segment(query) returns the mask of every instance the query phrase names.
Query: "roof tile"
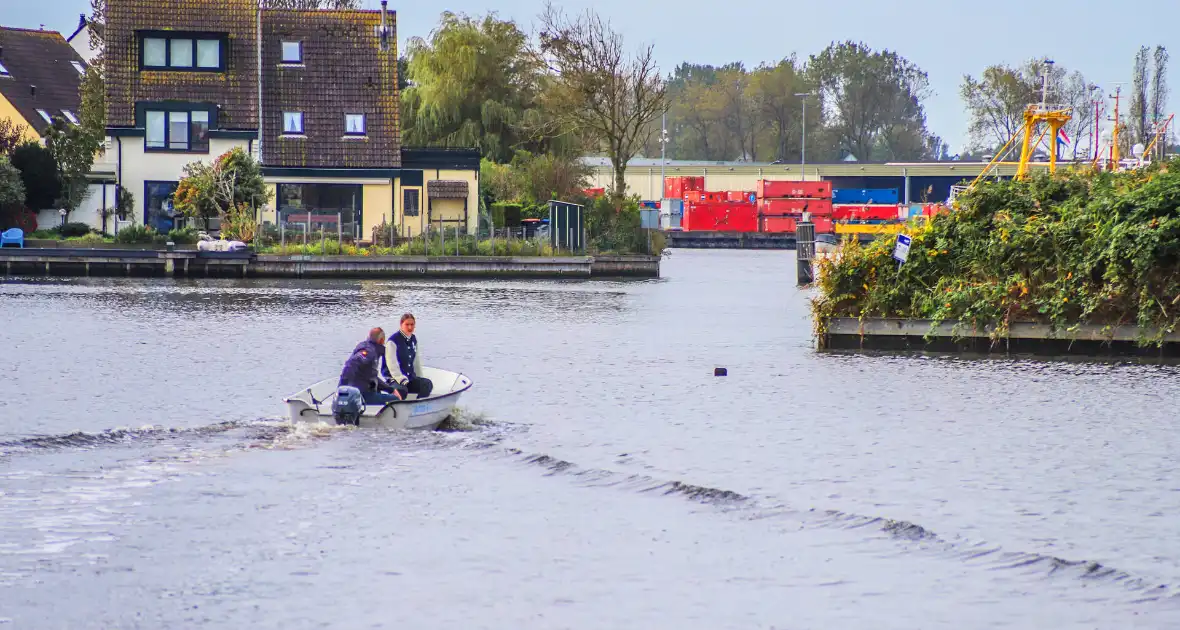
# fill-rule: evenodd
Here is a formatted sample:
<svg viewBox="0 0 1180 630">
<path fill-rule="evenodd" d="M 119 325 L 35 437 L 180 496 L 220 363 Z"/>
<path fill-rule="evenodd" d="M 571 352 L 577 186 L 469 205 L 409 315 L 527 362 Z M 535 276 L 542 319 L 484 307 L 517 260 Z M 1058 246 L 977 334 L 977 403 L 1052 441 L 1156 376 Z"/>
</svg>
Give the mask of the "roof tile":
<svg viewBox="0 0 1180 630">
<path fill-rule="evenodd" d="M 85 63 L 58 32 L 0 27 L 0 60 L 10 76 L 0 76 L 0 92 L 38 133 L 44 134 L 50 126 L 35 110 L 43 109 L 53 117 L 61 118 L 64 109 L 77 115 L 79 109 L 81 76 L 70 62 Z"/>
<path fill-rule="evenodd" d="M 263 42 L 264 111 L 263 156 L 267 166 L 330 168 L 398 168 L 401 163 L 395 15 L 392 11 L 385 13 L 390 32 L 388 49 L 382 50 L 378 33 L 381 20 L 381 11 L 315 11 L 269 10 L 263 13 Z M 304 133 L 298 138 L 281 136 L 284 112 L 303 112 Z M 303 63 L 293 66 L 281 63 L 281 43 L 292 40 L 301 42 Z M 363 138 L 345 136 L 345 114 L 365 114 L 366 134 Z"/>
</svg>

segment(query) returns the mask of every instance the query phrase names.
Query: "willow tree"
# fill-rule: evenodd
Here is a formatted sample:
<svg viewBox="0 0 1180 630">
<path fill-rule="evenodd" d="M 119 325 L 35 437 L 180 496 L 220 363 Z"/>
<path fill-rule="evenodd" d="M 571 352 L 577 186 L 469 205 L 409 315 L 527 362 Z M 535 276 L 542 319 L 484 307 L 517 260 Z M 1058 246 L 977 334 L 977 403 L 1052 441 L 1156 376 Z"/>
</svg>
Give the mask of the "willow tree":
<svg viewBox="0 0 1180 630">
<path fill-rule="evenodd" d="M 539 97 L 545 82 L 543 68 L 529 51 L 527 35 L 513 22 L 499 19 L 493 14 L 478 18 L 444 11 L 439 24 L 428 39 L 412 38 L 406 44 L 406 77 L 408 85 L 402 94 L 403 140 L 408 145 L 479 147 L 485 156 L 502 163 L 510 161 L 517 149 L 544 153 L 560 143 L 561 132 L 539 106 Z"/>
<path fill-rule="evenodd" d="M 565 127 L 603 151 L 611 162 L 614 175 L 613 194 L 620 199 L 626 194 L 625 172 L 628 162 L 639 153 L 652 133 L 651 123 L 666 110 L 666 89 L 649 44 L 630 54 L 621 35 L 590 9 L 572 19 L 549 3 L 541 17 L 540 52 L 554 74 L 553 87 L 546 92 L 547 104 Z"/>
</svg>

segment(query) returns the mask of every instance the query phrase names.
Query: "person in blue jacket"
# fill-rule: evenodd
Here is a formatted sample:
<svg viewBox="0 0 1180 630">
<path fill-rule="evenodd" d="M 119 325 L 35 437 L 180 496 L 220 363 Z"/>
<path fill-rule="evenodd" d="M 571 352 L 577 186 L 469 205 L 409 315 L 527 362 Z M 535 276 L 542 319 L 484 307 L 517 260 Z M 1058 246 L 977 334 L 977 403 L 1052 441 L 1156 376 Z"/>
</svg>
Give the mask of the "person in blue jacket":
<svg viewBox="0 0 1180 630">
<path fill-rule="evenodd" d="M 415 393 L 419 399 L 430 397 L 433 387 L 432 381 L 422 376 L 421 360 L 415 334 L 416 320 L 412 314 L 406 313 L 401 318 L 399 329 L 386 343 L 383 376 L 395 382 L 402 388 L 404 393 Z"/>
<path fill-rule="evenodd" d="M 366 404 L 384 405 L 385 403 L 405 399 L 404 390 L 390 383 L 381 377 L 381 367 L 385 354 L 385 334 L 382 328 L 373 328 L 369 333 L 368 338 L 356 346 L 344 366 L 337 386 L 351 386 L 360 390 Z"/>
</svg>

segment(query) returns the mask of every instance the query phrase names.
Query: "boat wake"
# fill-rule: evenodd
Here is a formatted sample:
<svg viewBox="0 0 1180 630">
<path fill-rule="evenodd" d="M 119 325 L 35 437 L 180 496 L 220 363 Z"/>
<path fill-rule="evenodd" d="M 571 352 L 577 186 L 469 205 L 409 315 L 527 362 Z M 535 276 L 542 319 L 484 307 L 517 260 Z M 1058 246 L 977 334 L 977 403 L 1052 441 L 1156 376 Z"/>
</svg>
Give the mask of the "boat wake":
<svg viewBox="0 0 1180 630">
<path fill-rule="evenodd" d="M 491 441 L 473 440 L 463 446 L 472 449 L 491 452 L 543 470 L 545 475 L 568 477 L 583 486 L 611 488 L 653 495 L 678 497 L 691 502 L 713 506 L 744 520 L 783 519 L 801 527 L 868 531 L 903 544 L 907 551 L 951 557 L 984 569 L 1000 571 L 1014 571 L 1056 579 L 1063 578 L 1107 583 L 1126 589 L 1136 596 L 1134 602 L 1145 602 L 1180 597 L 1178 585 L 1165 583 L 1092 561 L 1066 559 L 1043 553 L 1009 550 L 997 545 L 955 537 L 945 537 L 915 523 L 878 516 L 867 516 L 838 510 L 804 509 L 724 489 L 692 484 L 676 480 L 662 480 L 648 475 L 623 473 L 604 469 L 582 467 L 574 463 L 544 454 L 529 453 Z"/>
<path fill-rule="evenodd" d="M 724 489 L 599 468 L 589 468 L 543 453 L 530 453 L 510 445 L 511 434 L 528 427 L 491 421 L 484 416 L 461 409 L 437 431 L 400 433 L 395 436 L 381 432 L 380 438 L 427 448 L 460 448 L 538 468 L 548 477 L 564 477 L 586 487 L 610 488 L 647 495 L 673 497 L 714 507 L 743 520 L 779 519 L 804 528 L 828 528 L 864 532 L 900 543 L 907 552 L 940 554 L 989 570 L 1013 571 L 1055 579 L 1065 578 L 1116 585 L 1136 594 L 1136 601 L 1151 601 L 1178 597 L 1180 587 L 1091 561 L 1066 559 L 1044 553 L 1016 551 L 982 541 L 973 541 L 957 536 L 943 536 L 913 522 L 830 509 L 800 508 L 766 497 L 759 497 Z M 343 432 L 371 431 L 323 423 L 290 423 L 285 420 L 263 419 L 244 422 L 222 422 L 194 428 L 173 428 L 150 426 L 32 437 L 0 442 L 0 457 L 74 449 L 85 450 L 126 445 L 189 442 L 198 447 L 207 447 L 211 438 L 227 439 L 229 451 L 261 449 L 287 450 L 305 447 Z"/>
</svg>

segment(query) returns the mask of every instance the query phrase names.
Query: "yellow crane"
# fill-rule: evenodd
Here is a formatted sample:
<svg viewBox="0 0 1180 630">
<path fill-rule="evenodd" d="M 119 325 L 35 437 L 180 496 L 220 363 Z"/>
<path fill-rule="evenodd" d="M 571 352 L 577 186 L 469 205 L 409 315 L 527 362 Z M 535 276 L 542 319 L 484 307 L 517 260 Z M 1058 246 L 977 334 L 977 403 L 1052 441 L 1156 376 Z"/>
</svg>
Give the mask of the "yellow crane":
<svg viewBox="0 0 1180 630">
<path fill-rule="evenodd" d="M 1157 131 L 1150 143 L 1145 150 L 1143 155 L 1146 157 L 1151 155 L 1153 150 L 1162 138 L 1166 136 L 1166 132 L 1170 124 L 1174 118 L 1174 114 L 1171 114 Z"/>
</svg>

